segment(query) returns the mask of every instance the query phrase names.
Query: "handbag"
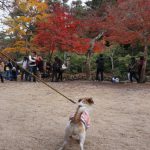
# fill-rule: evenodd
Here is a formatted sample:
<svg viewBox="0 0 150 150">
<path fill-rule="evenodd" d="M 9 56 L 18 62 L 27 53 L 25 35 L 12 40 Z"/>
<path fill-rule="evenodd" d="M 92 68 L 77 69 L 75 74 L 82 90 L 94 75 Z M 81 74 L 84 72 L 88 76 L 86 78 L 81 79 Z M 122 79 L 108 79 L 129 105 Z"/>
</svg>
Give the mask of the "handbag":
<svg viewBox="0 0 150 150">
<path fill-rule="evenodd" d="M 67 67 L 64 63 L 61 68 L 62 70 L 66 70 L 67 68 Z"/>
</svg>

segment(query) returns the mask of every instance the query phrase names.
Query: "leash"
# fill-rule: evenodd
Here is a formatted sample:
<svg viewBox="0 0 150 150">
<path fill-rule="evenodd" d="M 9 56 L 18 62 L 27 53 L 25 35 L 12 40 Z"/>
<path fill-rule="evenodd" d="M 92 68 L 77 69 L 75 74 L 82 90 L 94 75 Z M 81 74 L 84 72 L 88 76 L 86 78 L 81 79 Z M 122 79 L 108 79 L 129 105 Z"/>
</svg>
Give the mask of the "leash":
<svg viewBox="0 0 150 150">
<path fill-rule="evenodd" d="M 63 97 L 65 98 L 74 104 L 76 104 L 76 102 L 65 95 L 63 94 L 59 91 L 50 85 L 48 84 L 40 78 L 37 76 L 33 74 L 27 70 L 19 66 L 12 58 L 5 54 L 1 51 L 0 50 L 0 54 L 6 58 L 10 60 L 18 66 L 23 70 L 27 72 L 27 73 L 31 75 L 37 79 L 38 79 L 38 81 L 42 82 L 42 83 L 54 91 L 59 94 Z"/>
</svg>

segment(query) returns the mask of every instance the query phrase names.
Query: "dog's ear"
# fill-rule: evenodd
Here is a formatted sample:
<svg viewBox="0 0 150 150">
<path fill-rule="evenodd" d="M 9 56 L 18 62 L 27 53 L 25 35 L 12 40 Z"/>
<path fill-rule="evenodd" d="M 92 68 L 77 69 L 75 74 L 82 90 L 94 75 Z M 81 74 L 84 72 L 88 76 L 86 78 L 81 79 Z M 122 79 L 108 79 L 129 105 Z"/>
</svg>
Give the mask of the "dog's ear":
<svg viewBox="0 0 150 150">
<path fill-rule="evenodd" d="M 88 98 L 87 100 L 90 105 L 94 104 L 94 102 L 92 98 Z"/>
<path fill-rule="evenodd" d="M 78 102 L 81 102 L 82 100 L 83 99 L 79 99 Z"/>
</svg>

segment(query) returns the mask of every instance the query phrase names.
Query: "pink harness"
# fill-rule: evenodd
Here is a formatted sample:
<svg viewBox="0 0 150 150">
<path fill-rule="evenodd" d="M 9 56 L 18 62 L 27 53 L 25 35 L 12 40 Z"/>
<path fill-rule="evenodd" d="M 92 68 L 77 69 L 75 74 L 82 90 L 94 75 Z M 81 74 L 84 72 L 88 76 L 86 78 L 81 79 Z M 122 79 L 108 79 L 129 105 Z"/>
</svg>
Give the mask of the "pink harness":
<svg viewBox="0 0 150 150">
<path fill-rule="evenodd" d="M 87 130 L 90 126 L 90 117 L 88 112 L 84 111 L 81 116 L 81 120 L 85 125 L 85 126 Z"/>
<path fill-rule="evenodd" d="M 88 112 L 86 111 L 85 111 L 81 114 L 81 118 L 80 118 L 82 122 L 83 122 L 87 130 L 90 126 L 90 117 Z M 70 120 L 75 116 L 73 115 L 71 115 L 69 119 Z"/>
</svg>

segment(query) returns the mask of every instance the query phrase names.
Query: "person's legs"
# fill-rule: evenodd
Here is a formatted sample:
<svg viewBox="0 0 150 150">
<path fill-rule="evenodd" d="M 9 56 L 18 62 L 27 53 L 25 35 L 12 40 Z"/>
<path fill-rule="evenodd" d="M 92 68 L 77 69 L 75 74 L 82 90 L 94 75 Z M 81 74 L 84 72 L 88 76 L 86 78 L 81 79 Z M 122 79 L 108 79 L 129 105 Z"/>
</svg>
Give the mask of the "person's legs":
<svg viewBox="0 0 150 150">
<path fill-rule="evenodd" d="M 99 69 L 97 69 L 96 74 L 96 80 L 99 80 L 99 73 L 100 73 Z"/>
<path fill-rule="evenodd" d="M 25 70 L 24 72 L 26 82 L 27 81 L 29 76 L 29 75 Z"/>
<path fill-rule="evenodd" d="M 54 70 L 52 73 L 52 78 L 51 82 L 55 81 L 54 80 Z"/>
<path fill-rule="evenodd" d="M 8 80 L 9 80 L 9 71 L 6 71 L 5 74 L 5 79 Z"/>
<path fill-rule="evenodd" d="M 32 73 L 30 74 L 29 75 L 29 81 L 31 81 L 31 79 L 32 75 L 30 75 L 33 73 L 33 69 L 31 65 L 29 68 L 29 72 Z"/>
<path fill-rule="evenodd" d="M 133 82 L 133 78 L 132 80 L 133 76 L 133 72 L 130 72 L 130 82 Z"/>
<path fill-rule="evenodd" d="M 24 75 L 25 73 L 23 69 L 21 72 L 21 80 L 25 79 L 24 78 Z"/>
<path fill-rule="evenodd" d="M 139 80 L 136 73 L 134 72 L 133 74 L 133 78 L 135 78 L 138 83 L 139 81 Z"/>
<path fill-rule="evenodd" d="M 1 82 L 3 83 L 4 81 L 2 73 L 0 73 Z"/>
<path fill-rule="evenodd" d="M 33 77 L 33 82 L 36 82 L 36 77 L 35 77 L 37 74 L 37 67 L 35 65 L 33 68 L 33 75 L 36 75 L 34 76 Z"/>
<path fill-rule="evenodd" d="M 105 80 L 104 79 L 103 75 L 103 71 L 99 72 L 101 73 L 101 81 Z"/>
<path fill-rule="evenodd" d="M 14 80 L 17 81 L 18 72 L 17 69 L 14 73 Z"/>
<path fill-rule="evenodd" d="M 55 72 L 54 75 L 55 80 L 57 83 L 58 79 L 58 72 Z"/>
<path fill-rule="evenodd" d="M 52 81 L 51 79 L 52 83 L 54 81 L 58 81 L 57 74 L 56 70 L 55 72 L 54 70 L 52 73 Z"/>
<path fill-rule="evenodd" d="M 62 73 L 63 75 L 63 71 L 60 70 L 58 73 L 58 79 L 57 77 L 58 82 L 60 79 L 62 81 L 63 80 Z"/>
<path fill-rule="evenodd" d="M 9 74 L 8 77 L 9 75 L 9 80 L 12 80 L 13 79 L 12 74 L 12 70 L 9 70 Z"/>
<path fill-rule="evenodd" d="M 62 82 L 63 80 L 63 71 L 61 71 L 61 75 L 60 78 Z"/>
<path fill-rule="evenodd" d="M 57 81 L 59 81 L 60 77 L 60 72 L 58 72 Z"/>
</svg>

